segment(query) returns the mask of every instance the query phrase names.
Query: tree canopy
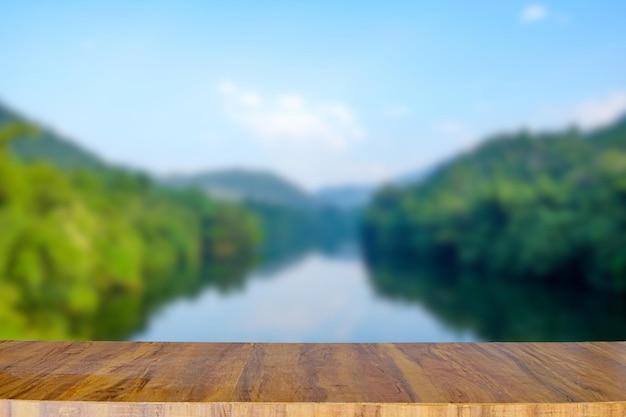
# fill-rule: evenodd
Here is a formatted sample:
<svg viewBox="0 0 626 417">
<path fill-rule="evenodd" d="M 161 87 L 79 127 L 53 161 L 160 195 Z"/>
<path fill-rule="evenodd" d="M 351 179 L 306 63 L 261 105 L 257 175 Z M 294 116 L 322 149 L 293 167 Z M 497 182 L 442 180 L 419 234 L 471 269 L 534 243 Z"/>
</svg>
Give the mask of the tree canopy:
<svg viewBox="0 0 626 417">
<path fill-rule="evenodd" d="M 496 135 L 474 150 L 444 165 L 422 182 L 403 188 L 387 188 L 380 191 L 366 212 L 362 235 L 367 252 L 373 257 L 421 259 L 451 268 L 479 271 L 486 276 L 494 276 L 504 279 L 544 282 L 562 282 L 626 294 L 626 118 L 612 126 L 587 133 L 571 129 L 562 132 L 538 134 L 524 132 Z"/>
<path fill-rule="evenodd" d="M 243 273 L 252 264 L 261 233 L 254 216 L 238 206 L 213 201 L 200 191 L 166 189 L 155 184 L 146 176 L 112 168 L 105 170 L 62 170 L 44 162 L 26 163 L 17 160 L 10 149 L 10 141 L 34 130 L 22 124 L 6 123 L 0 126 L 0 293 L 3 301 L 0 305 L 0 338 L 67 339 L 117 339 L 126 337 L 139 326 L 149 310 L 163 300 L 199 288 L 208 270 L 219 265 L 234 264 L 233 270 Z M 32 140 L 37 140 L 37 134 L 30 134 Z"/>
</svg>

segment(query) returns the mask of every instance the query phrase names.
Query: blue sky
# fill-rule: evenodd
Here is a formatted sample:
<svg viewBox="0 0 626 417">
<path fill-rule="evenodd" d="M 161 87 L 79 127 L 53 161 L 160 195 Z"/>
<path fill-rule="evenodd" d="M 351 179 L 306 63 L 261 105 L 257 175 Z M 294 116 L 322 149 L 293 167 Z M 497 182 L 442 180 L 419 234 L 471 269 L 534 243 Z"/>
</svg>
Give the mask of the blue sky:
<svg viewBox="0 0 626 417">
<path fill-rule="evenodd" d="M 196 1 L 37 1 L 0 0 L 0 101 L 60 131 L 109 160 L 163 174 L 240 166 L 273 170 L 310 189 L 344 183 L 371 184 L 428 167 L 471 147 L 488 134 L 525 127 L 537 130 L 555 129 L 574 124 L 586 129 L 605 124 L 626 111 L 626 1 L 458 1 L 438 2 L 402 1 L 230 2 Z"/>
</svg>

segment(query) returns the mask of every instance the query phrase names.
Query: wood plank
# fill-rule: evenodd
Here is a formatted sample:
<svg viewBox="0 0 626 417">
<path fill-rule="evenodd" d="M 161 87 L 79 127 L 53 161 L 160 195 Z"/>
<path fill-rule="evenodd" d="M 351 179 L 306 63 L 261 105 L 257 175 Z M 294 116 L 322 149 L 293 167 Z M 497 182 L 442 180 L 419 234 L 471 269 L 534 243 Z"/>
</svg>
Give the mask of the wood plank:
<svg viewBox="0 0 626 417">
<path fill-rule="evenodd" d="M 253 344 L 149 343 L 113 342 L 0 342 L 0 398 L 9 399 L 81 401 L 228 401 L 252 349 Z"/>
<path fill-rule="evenodd" d="M 32 415 L 37 416 L 76 415 L 102 416 L 123 415 L 229 416 L 234 415 L 270 416 L 334 416 L 338 415 L 389 416 L 436 416 L 459 415 L 477 416 L 584 415 L 626 415 L 626 342 L 573 343 L 315 344 L 61 342 L 0 341 L 0 416 Z"/>
</svg>

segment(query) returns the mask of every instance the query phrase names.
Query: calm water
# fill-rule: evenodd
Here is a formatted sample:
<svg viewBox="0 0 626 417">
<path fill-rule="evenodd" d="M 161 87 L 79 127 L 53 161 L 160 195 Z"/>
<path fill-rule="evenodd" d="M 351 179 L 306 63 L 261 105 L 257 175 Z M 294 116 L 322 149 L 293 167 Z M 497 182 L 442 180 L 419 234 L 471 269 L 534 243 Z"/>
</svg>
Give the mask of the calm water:
<svg viewBox="0 0 626 417">
<path fill-rule="evenodd" d="M 149 317 L 144 329 L 134 335 L 133 340 L 152 341 L 356 342 L 487 341 L 565 341 L 626 340 L 626 301 L 622 298 L 564 287 L 542 287 L 513 283 L 506 279 L 490 280 L 460 272 L 452 274 L 415 265 L 401 267 L 396 264 L 366 265 L 356 253 L 333 256 L 315 251 L 288 262 L 256 269 L 232 286 L 209 285 L 192 298 L 182 298 L 162 306 Z M 229 282 L 227 277 L 220 277 L 219 282 Z"/>
<path fill-rule="evenodd" d="M 134 336 L 133 340 L 150 341 L 235 341 L 278 342 L 367 342 L 400 341 L 471 341 L 477 339 L 472 333 L 451 328 L 417 303 L 393 300 L 377 294 L 370 283 L 367 270 L 358 256 L 331 257 L 323 254 L 312 252 L 287 265 L 277 268 L 265 268 L 251 273 L 243 289 L 228 293 L 221 293 L 215 288 L 208 288 L 194 299 L 181 299 L 163 307 L 151 317 L 146 328 Z"/>
</svg>

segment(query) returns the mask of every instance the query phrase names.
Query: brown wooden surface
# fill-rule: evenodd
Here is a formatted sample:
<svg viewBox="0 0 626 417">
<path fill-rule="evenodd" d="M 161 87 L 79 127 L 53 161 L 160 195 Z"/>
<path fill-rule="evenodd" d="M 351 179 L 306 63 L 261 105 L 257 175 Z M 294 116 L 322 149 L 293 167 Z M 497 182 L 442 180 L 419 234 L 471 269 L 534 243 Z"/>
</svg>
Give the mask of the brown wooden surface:
<svg viewBox="0 0 626 417">
<path fill-rule="evenodd" d="M 594 343 L 469 343 L 421 344 L 270 344 L 90 342 L 34 342 L 0 341 L 0 416 L 29 415 L 91 415 L 95 416 L 130 415 L 224 416 L 237 415 L 271 416 L 296 415 L 312 416 L 363 415 L 435 416 L 452 415 L 484 416 L 495 415 L 512 416 L 570 414 L 626 416 L 626 342 Z"/>
</svg>

